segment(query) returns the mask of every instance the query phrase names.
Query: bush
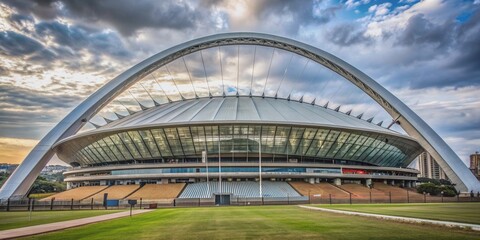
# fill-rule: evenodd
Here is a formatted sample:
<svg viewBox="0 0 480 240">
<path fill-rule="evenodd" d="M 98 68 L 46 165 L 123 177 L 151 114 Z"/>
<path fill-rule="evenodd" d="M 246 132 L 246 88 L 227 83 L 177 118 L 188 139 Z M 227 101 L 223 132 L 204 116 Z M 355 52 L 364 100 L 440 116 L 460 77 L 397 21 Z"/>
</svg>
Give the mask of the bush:
<svg viewBox="0 0 480 240">
<path fill-rule="evenodd" d="M 417 188 L 417 192 L 423 194 L 424 192 L 434 196 L 442 195 L 441 194 L 443 191 L 443 196 L 450 197 L 456 196 L 457 194 L 456 189 L 451 185 L 439 185 L 434 183 L 428 182 L 429 183 L 424 183 L 418 186 Z"/>
<path fill-rule="evenodd" d="M 441 190 L 433 183 L 423 183 L 417 187 L 417 192 L 423 194 L 423 193 L 427 193 L 431 195 L 436 195 L 440 194 Z"/>
<path fill-rule="evenodd" d="M 443 196 L 448 197 L 453 197 L 457 195 L 456 189 L 452 186 L 450 185 L 448 186 L 441 186 L 439 187 L 441 192 L 443 191 Z"/>
</svg>

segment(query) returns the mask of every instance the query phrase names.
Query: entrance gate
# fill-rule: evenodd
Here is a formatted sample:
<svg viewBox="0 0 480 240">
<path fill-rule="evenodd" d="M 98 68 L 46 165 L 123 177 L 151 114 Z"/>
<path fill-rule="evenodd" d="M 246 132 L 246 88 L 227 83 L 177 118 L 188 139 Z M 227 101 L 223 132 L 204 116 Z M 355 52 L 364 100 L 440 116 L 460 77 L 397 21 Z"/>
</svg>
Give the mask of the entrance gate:
<svg viewBox="0 0 480 240">
<path fill-rule="evenodd" d="M 222 195 L 215 195 L 215 204 L 218 205 L 230 205 L 230 195 L 226 195 L 220 194 Z"/>
</svg>

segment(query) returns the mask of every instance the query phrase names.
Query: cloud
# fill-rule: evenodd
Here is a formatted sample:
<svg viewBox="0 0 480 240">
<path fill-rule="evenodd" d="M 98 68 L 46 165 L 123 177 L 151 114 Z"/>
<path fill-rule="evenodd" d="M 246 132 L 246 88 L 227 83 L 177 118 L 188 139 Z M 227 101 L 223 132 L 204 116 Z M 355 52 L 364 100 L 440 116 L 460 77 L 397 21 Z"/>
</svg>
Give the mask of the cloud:
<svg viewBox="0 0 480 240">
<path fill-rule="evenodd" d="M 91 0 L 45 1 L 35 1 L 33 2 L 20 0 L 22 1 L 6 1 L 9 5 L 25 13 L 32 13 L 40 19 L 48 20 L 52 20 L 60 16 L 90 23 L 103 24 L 114 28 L 124 35 L 129 36 L 142 29 L 148 28 L 161 29 L 163 28 L 181 30 L 195 28 L 202 13 L 194 10 L 190 4 L 186 2 L 174 1 L 164 1 L 142 0 L 133 1 L 123 0 L 113 0 L 99 1 Z"/>
<path fill-rule="evenodd" d="M 80 98 L 79 96 L 73 96 L 66 94 L 62 94 L 54 95 L 48 92 L 44 92 L 37 90 L 28 89 L 8 84 L 0 84 L 0 99 L 2 99 L 1 105 L 3 106 L 7 105 L 17 107 L 21 110 L 24 108 L 34 107 L 35 108 L 41 107 L 48 108 L 68 108 L 77 103 Z M 72 87 L 76 87 L 75 85 Z"/>
<path fill-rule="evenodd" d="M 0 33 L 0 54 L 10 56 L 22 56 L 31 54 L 43 49 L 43 45 L 39 42 L 27 36 L 17 33 L 13 31 L 5 31 Z"/>
<path fill-rule="evenodd" d="M 390 12 L 389 8 L 393 5 L 392 4 L 388 2 L 386 3 L 385 3 L 377 5 L 373 5 L 368 8 L 368 12 L 373 13 L 374 13 L 374 16 L 380 16 L 388 14 Z"/>
<path fill-rule="evenodd" d="M 255 30 L 265 32 L 276 32 L 276 34 L 298 34 L 303 27 L 311 25 L 322 25 L 330 22 L 341 8 L 339 5 L 330 5 L 325 2 L 319 1 L 295 1 L 281 0 L 269 1 L 265 0 L 251 1 L 202 1 L 201 6 L 211 10 L 219 10 L 225 13 L 230 30 L 235 31 Z"/>
<path fill-rule="evenodd" d="M 4 0 L 3 2 L 10 6 L 15 8 L 22 12 L 32 13 L 36 16 L 42 19 L 53 19 L 57 17 L 59 13 L 60 5 L 56 1 L 48 0 L 32 0 L 34 1 L 26 0 Z"/>
<path fill-rule="evenodd" d="M 35 25 L 35 31 L 38 37 L 43 39 L 52 37 L 57 46 L 53 47 L 58 51 L 65 51 L 64 47 L 72 48 L 74 56 L 79 50 L 86 50 L 97 54 L 99 53 L 118 58 L 124 58 L 132 56 L 124 47 L 122 40 L 113 32 L 109 31 L 101 31 L 94 29 L 90 29 L 74 25 L 67 25 L 54 20 L 49 22 L 41 22 Z"/>
<path fill-rule="evenodd" d="M 457 38 L 459 43 L 458 46 L 458 52 L 456 57 L 449 66 L 455 68 L 460 69 L 465 71 L 463 72 L 470 72 L 474 73 L 473 78 L 480 76 L 480 46 L 479 42 L 480 36 L 480 10 L 477 10 L 471 18 L 461 26 L 458 29 Z"/>
<path fill-rule="evenodd" d="M 131 35 L 136 31 L 143 28 L 159 28 L 176 29 L 180 30 L 185 29 L 194 28 L 201 13 L 195 11 L 187 2 L 171 1 L 154 1 L 144 0 L 134 1 L 122 0 L 100 1 L 90 0 L 86 1 L 82 0 L 75 1 L 64 1 L 65 6 L 70 13 L 75 16 L 93 22 L 105 22 L 113 26 L 125 35 Z"/>
<path fill-rule="evenodd" d="M 50 92 L 30 89 L 20 87 L 9 84 L 0 83 L 0 127 L 1 125 L 0 137 L 10 137 L 33 138 L 37 139 L 44 135 L 52 125 L 63 117 L 65 111 L 78 103 L 82 97 L 81 96 L 68 94 L 65 90 L 59 89 L 60 94 L 54 94 Z M 75 88 L 77 86 L 70 86 Z"/>
<path fill-rule="evenodd" d="M 330 30 L 326 36 L 327 39 L 337 45 L 342 46 L 350 46 L 350 45 L 363 43 L 368 45 L 372 39 L 364 34 L 364 30 L 362 28 L 352 24 L 342 24 L 334 27 Z"/>
<path fill-rule="evenodd" d="M 14 25 L 17 29 L 21 30 L 20 29 L 27 27 L 27 25 L 33 23 L 34 21 L 33 17 L 32 17 L 29 15 L 15 14 L 13 14 L 9 16 L 8 19 L 12 25 Z"/>
<path fill-rule="evenodd" d="M 408 46 L 415 45 L 429 44 L 431 46 L 436 46 L 437 50 L 443 51 L 448 49 L 452 43 L 454 39 L 455 27 L 453 21 L 447 20 L 444 24 L 440 25 L 435 24 L 425 18 L 424 14 L 418 14 L 409 18 L 405 29 L 401 32 L 397 38 L 397 44 Z"/>
</svg>

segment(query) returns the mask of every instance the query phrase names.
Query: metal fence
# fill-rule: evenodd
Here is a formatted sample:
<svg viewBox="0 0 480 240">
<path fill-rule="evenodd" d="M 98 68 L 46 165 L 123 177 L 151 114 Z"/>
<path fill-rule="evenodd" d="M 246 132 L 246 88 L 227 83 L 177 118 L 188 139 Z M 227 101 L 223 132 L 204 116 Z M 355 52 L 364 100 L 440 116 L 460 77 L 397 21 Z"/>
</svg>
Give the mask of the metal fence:
<svg viewBox="0 0 480 240">
<path fill-rule="evenodd" d="M 325 195 L 318 195 L 295 197 L 283 197 L 279 198 L 269 197 L 231 197 L 229 202 L 223 205 L 245 206 L 256 205 L 285 205 L 308 204 L 349 204 L 408 203 L 431 203 L 454 202 L 480 202 L 480 197 L 447 197 L 423 195 L 417 194 L 413 196 L 401 196 L 389 194 L 389 195 L 380 197 L 376 196 L 360 197 L 354 195 L 339 198 L 329 194 Z M 61 210 L 84 210 L 107 209 L 122 209 L 130 207 L 127 200 L 113 200 L 116 204 L 105 206 L 103 202 L 95 201 L 92 199 L 76 200 L 72 199 L 68 200 L 49 200 L 45 201 L 33 199 L 22 199 L 18 200 L 6 199 L 0 199 L 0 211 L 38 211 Z M 181 207 L 216 206 L 215 198 L 177 198 L 173 199 L 145 200 L 139 199 L 134 208 L 158 208 Z"/>
</svg>

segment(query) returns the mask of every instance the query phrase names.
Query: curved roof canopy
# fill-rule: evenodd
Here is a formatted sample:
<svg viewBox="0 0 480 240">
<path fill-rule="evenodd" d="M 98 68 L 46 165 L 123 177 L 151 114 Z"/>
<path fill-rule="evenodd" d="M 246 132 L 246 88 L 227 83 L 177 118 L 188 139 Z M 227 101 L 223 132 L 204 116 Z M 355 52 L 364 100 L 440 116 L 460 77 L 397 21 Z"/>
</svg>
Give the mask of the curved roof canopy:
<svg viewBox="0 0 480 240">
<path fill-rule="evenodd" d="M 315 105 L 282 99 L 259 97 L 239 96 L 241 97 L 230 96 L 224 97 L 193 99 L 164 104 L 132 115 L 112 122 L 98 129 L 104 131 L 112 129 L 125 128 L 135 128 L 148 125 L 165 125 L 220 122 L 242 122 L 246 123 L 253 122 L 314 125 L 323 126 L 329 126 L 341 128 L 362 129 L 370 131 L 378 131 L 391 134 L 396 132 L 358 118 L 336 111 Z M 95 130 L 90 133 L 89 134 L 95 133 Z"/>
<path fill-rule="evenodd" d="M 282 99 L 244 96 L 195 99 L 163 104 L 110 123 L 98 129 L 75 135 L 58 142 L 54 148 L 61 159 L 73 165 L 98 165 L 144 159 L 199 158 L 204 150 L 211 154 L 218 153 L 220 143 L 222 155 L 234 153 L 238 156 L 248 153 L 258 153 L 258 142 L 262 140 L 262 153 L 266 155 L 271 154 L 279 156 L 302 156 L 320 159 L 338 159 L 355 161 L 373 165 L 395 167 L 405 167 L 423 150 L 414 139 L 353 116 L 315 105 Z"/>
</svg>

